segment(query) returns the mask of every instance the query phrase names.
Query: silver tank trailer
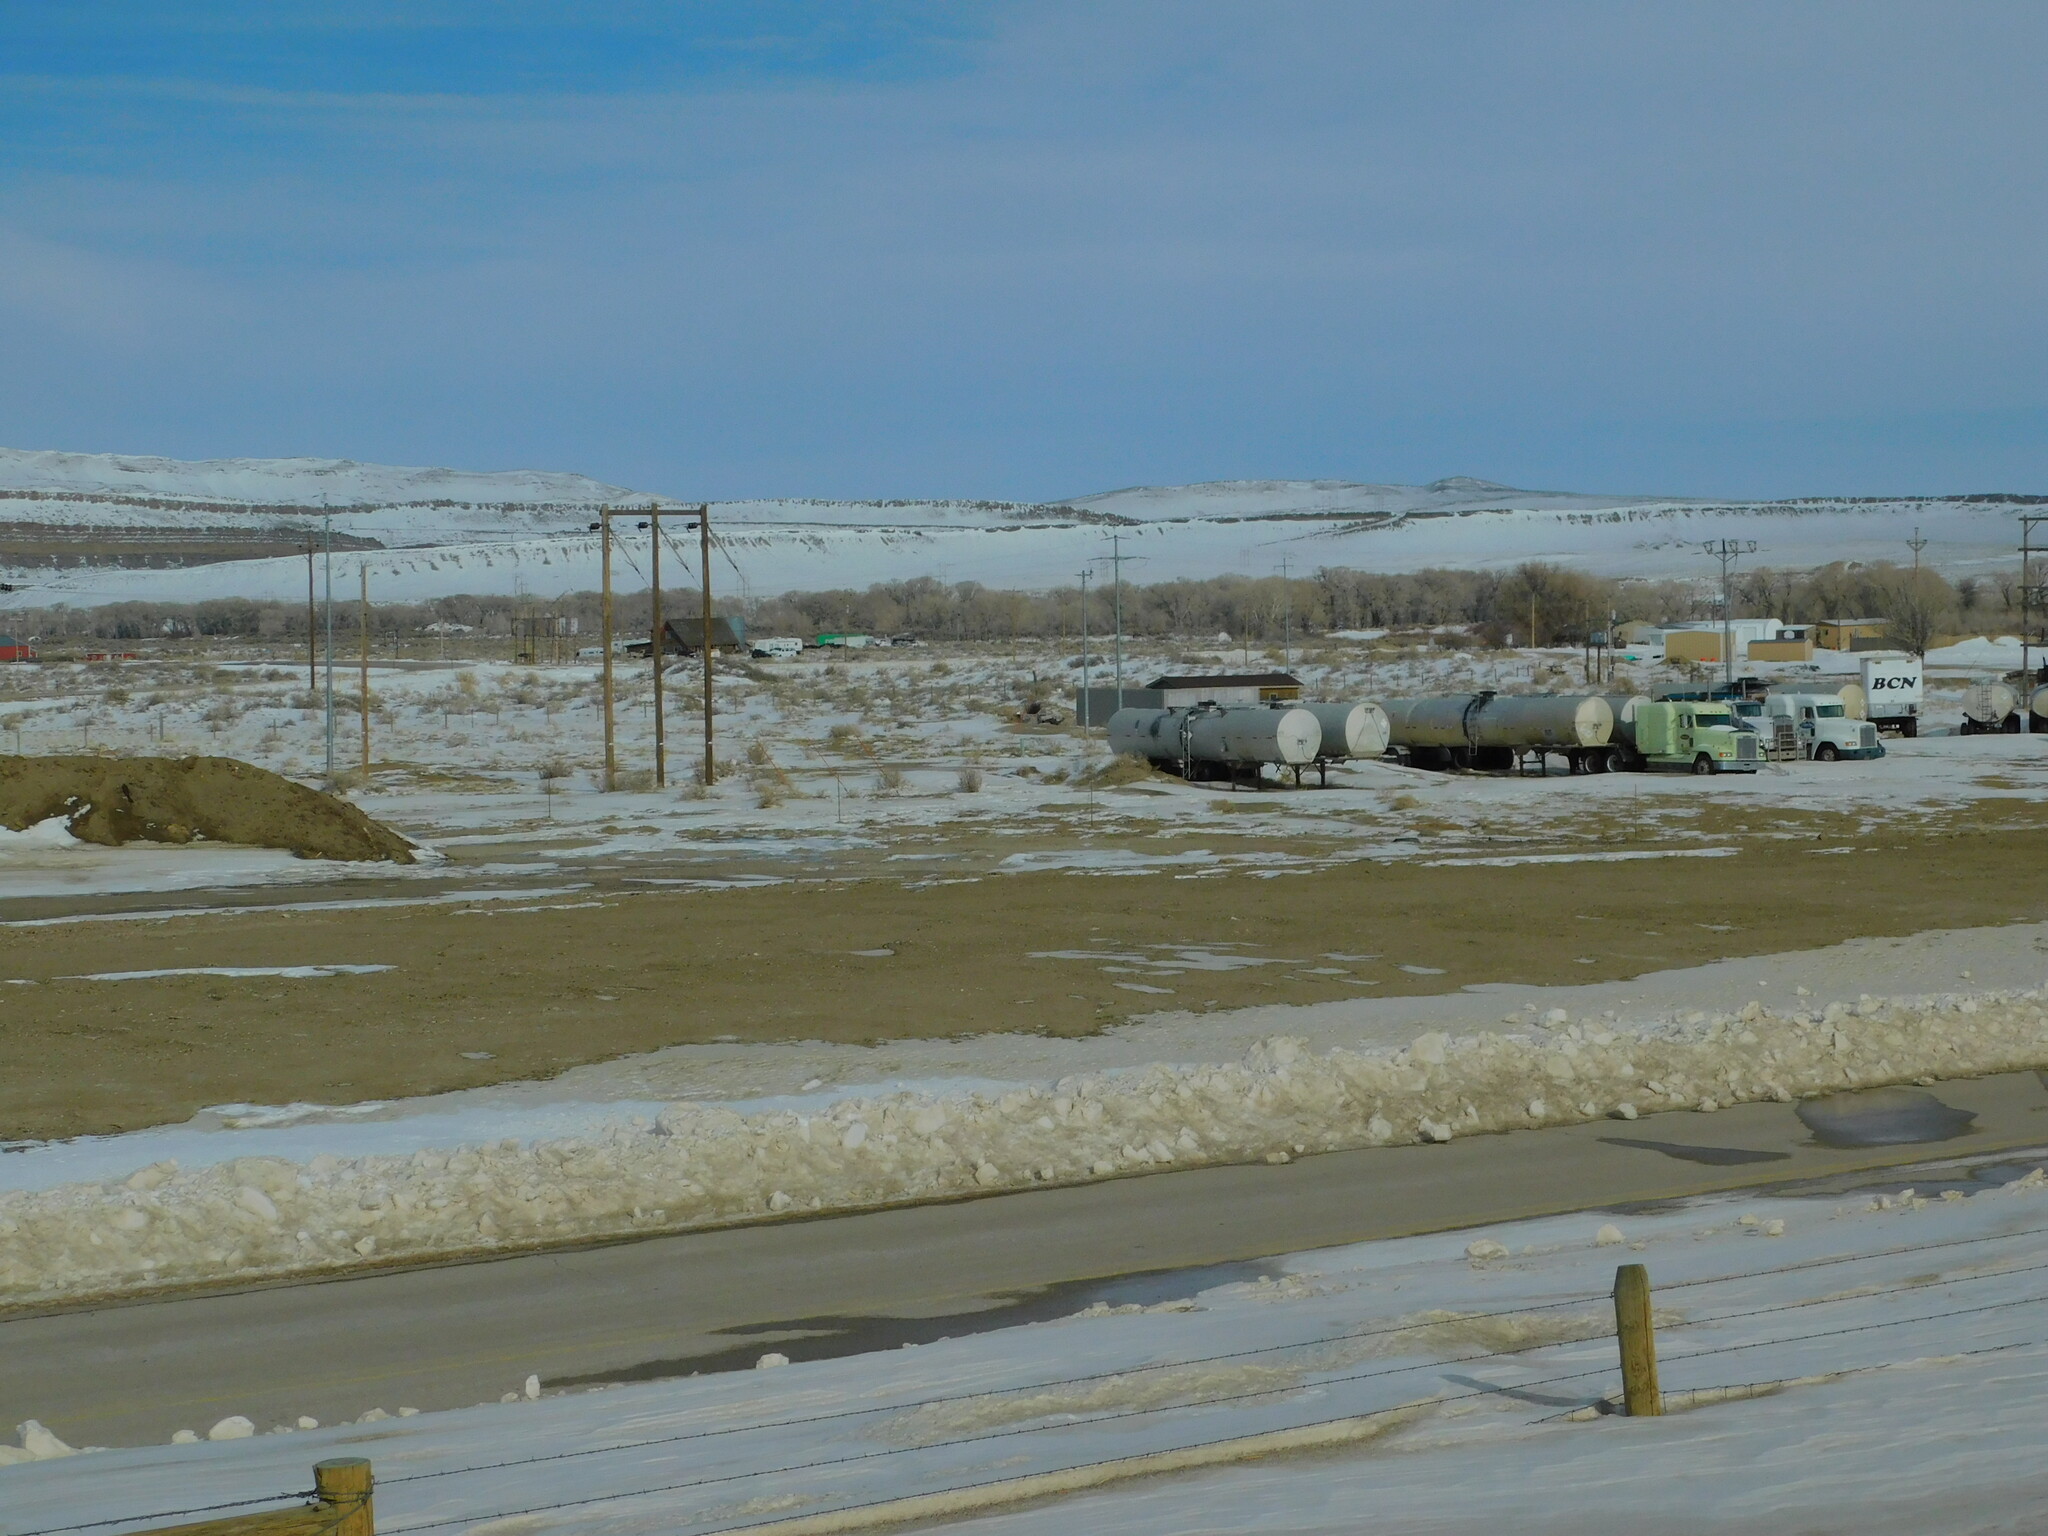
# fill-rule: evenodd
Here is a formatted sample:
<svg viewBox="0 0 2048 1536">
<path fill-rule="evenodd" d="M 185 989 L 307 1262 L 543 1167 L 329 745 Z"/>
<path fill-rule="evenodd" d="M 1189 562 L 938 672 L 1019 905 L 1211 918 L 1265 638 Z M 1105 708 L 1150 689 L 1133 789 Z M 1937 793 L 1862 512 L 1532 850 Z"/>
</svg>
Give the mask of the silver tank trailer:
<svg viewBox="0 0 2048 1536">
<path fill-rule="evenodd" d="M 1615 713 L 1603 696 L 1513 696 L 1465 694 L 1384 701 L 1394 746 L 1446 748 L 1554 749 L 1563 750 L 1604 746 L 1612 737 Z"/>
<path fill-rule="evenodd" d="M 1377 758 L 1384 754 L 1389 742 L 1388 714 L 1376 703 L 1347 704 L 1311 702 L 1299 706 L 1315 716 L 1321 729 L 1321 743 L 1318 759 Z"/>
<path fill-rule="evenodd" d="M 1273 707 L 1248 705 L 1235 707 L 1198 707 L 1191 709 L 1126 709 L 1116 712 L 1108 722 L 1107 737 L 1111 751 L 1178 765 L 1184 754 L 1195 762 L 1237 765 L 1270 763 L 1297 766 L 1313 762 L 1322 744 L 1321 726 L 1315 715 L 1300 706 Z"/>
<path fill-rule="evenodd" d="M 2017 729 L 2016 717 L 2021 701 L 2020 692 L 2009 683 L 2001 681 L 1980 681 L 1970 685 L 1965 692 L 1962 710 L 1964 716 L 1963 729 L 1965 734 L 1997 733 Z"/>
<path fill-rule="evenodd" d="M 2028 707 L 2033 717 L 2032 730 L 2036 733 L 2048 732 L 2048 684 L 2034 690 Z"/>
</svg>

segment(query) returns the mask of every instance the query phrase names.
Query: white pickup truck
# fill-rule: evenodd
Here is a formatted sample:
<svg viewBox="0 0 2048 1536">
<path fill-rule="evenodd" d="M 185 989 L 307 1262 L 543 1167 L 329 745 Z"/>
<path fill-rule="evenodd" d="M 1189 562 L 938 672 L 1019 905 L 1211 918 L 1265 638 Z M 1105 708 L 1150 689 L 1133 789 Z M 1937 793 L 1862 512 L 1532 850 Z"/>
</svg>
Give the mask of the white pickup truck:
<svg viewBox="0 0 2048 1536">
<path fill-rule="evenodd" d="M 1871 759 L 1885 756 L 1875 724 L 1850 718 L 1841 695 L 1806 693 L 1774 693 L 1764 700 L 1764 722 L 1788 719 L 1795 725 L 1802 757 L 1827 763 L 1840 759 Z"/>
</svg>

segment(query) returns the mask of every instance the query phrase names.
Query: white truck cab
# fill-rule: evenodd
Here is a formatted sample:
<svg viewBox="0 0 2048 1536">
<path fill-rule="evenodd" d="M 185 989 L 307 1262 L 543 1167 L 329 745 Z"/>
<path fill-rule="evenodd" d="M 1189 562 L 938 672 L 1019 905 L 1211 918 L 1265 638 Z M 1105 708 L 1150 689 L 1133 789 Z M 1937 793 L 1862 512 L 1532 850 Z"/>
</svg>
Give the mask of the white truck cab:
<svg viewBox="0 0 2048 1536">
<path fill-rule="evenodd" d="M 1872 759 L 1886 755 L 1874 724 L 1849 718 L 1845 703 L 1839 695 L 1811 693 L 1774 693 L 1765 699 L 1765 718 L 1773 720 L 1790 718 L 1795 723 L 1802 757 L 1825 762 L 1841 759 Z"/>
</svg>

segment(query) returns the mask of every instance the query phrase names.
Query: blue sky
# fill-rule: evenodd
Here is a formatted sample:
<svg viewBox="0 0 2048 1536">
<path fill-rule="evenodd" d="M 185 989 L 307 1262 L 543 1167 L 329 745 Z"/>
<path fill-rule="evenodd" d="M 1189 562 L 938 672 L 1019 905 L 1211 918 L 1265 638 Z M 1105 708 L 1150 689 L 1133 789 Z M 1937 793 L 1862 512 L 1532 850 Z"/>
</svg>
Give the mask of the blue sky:
<svg viewBox="0 0 2048 1536">
<path fill-rule="evenodd" d="M 0 443 L 187 457 L 315 454 L 394 462 L 571 469 L 667 494 L 1050 497 L 1124 485 L 1245 476 L 1419 481 L 1463 473 L 1536 487 L 1742 495 L 2048 490 L 2044 143 L 2048 8 L 2026 4 L 1635 3 L 1087 3 L 149 4 L 0 0 Z"/>
</svg>

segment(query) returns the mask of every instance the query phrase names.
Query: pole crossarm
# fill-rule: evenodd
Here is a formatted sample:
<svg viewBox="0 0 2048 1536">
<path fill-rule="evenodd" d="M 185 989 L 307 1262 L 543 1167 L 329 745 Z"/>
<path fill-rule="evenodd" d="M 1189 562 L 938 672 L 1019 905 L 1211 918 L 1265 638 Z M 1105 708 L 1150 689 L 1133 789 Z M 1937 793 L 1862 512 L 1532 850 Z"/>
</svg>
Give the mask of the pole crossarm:
<svg viewBox="0 0 2048 1536">
<path fill-rule="evenodd" d="M 1732 691 L 1734 681 L 1731 574 L 1734 564 L 1741 556 L 1756 553 L 1760 545 L 1754 540 L 1721 539 L 1706 541 L 1701 546 L 1705 553 L 1719 561 L 1721 570 L 1722 652 L 1725 685 Z"/>
</svg>

